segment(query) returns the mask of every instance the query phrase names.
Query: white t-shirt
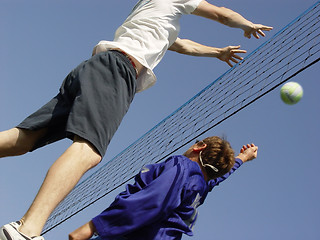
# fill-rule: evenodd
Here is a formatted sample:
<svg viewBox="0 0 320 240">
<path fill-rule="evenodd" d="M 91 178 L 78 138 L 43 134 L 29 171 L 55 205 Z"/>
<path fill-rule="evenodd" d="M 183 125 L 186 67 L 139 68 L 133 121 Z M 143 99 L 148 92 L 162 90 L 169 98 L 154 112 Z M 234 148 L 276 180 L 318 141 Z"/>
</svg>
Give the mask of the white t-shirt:
<svg viewBox="0 0 320 240">
<path fill-rule="evenodd" d="M 178 36 L 180 25 L 179 21 L 182 14 L 190 14 L 196 9 L 202 0 L 139 0 L 125 21 L 117 30 L 113 41 L 100 41 L 97 45 L 103 45 L 107 48 L 120 48 L 138 60 L 145 68 L 139 75 L 137 82 L 137 92 L 140 92 L 154 85 L 156 81 L 156 77 L 152 70 L 160 61 L 169 47 L 174 43 Z"/>
</svg>

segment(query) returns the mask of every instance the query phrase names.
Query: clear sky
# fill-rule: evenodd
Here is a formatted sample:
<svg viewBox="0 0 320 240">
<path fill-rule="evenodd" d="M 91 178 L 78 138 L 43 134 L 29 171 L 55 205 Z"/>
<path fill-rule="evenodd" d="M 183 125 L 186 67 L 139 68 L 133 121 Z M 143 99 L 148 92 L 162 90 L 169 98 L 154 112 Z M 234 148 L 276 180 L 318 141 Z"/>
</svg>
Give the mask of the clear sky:
<svg viewBox="0 0 320 240">
<path fill-rule="evenodd" d="M 243 144 L 254 142 L 259 148 L 258 158 L 254 161 L 244 165 L 232 176 L 209 195 L 204 205 L 199 208 L 200 215 L 195 227 L 193 239 L 246 240 L 282 240 L 319 239 L 320 213 L 320 193 L 318 171 L 320 167 L 319 156 L 320 112 L 319 107 L 320 97 L 319 62 L 293 79 L 301 84 L 304 89 L 304 97 L 297 105 L 289 106 L 280 101 L 279 88 L 272 92 L 213 129 L 204 136 L 225 134 L 237 153 Z M 122 22 L 135 4 L 135 0 L 120 0 L 116 1 L 86 0 L 51 1 L 43 0 L 0 0 L 0 108 L 1 112 L 0 131 L 13 127 L 49 100 L 56 94 L 61 83 L 70 70 L 89 57 L 94 46 L 100 40 L 112 40 L 115 30 Z M 168 52 L 161 63 L 155 69 L 158 81 L 154 87 L 137 95 L 129 111 L 112 141 L 103 162 L 105 163 L 196 94 L 228 69 L 228 65 L 215 59 L 190 57 Z M 258 40 L 244 38 L 241 30 L 228 28 L 212 21 L 194 16 L 184 16 L 181 20 L 180 38 L 188 38 L 204 44 L 220 47 L 231 45 L 239 45 L 249 53 L 281 29 L 313 4 L 316 0 L 243 0 L 215 1 L 209 0 L 214 4 L 230 8 L 240 13 L 253 22 L 273 26 L 274 30 L 267 34 L 266 38 Z M 71 140 L 64 140 L 23 156 L 1 159 L 0 190 L 0 225 L 20 219 L 28 208 L 37 192 L 48 169 L 53 162 L 70 144 Z M 46 240 L 67 239 L 67 234 L 99 213 L 110 204 L 116 194 L 112 193 L 94 205 L 45 235 Z M 190 239 L 186 235 L 182 239 Z"/>
</svg>

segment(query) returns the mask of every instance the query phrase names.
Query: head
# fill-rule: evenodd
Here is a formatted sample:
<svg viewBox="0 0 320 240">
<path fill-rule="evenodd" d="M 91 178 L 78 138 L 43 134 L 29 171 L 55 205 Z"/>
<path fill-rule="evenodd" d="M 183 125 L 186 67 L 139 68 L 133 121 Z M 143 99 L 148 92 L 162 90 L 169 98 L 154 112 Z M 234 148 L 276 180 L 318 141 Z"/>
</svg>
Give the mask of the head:
<svg viewBox="0 0 320 240">
<path fill-rule="evenodd" d="M 204 169 L 208 179 L 215 179 L 222 176 L 231 170 L 235 162 L 234 152 L 230 145 L 230 143 L 224 139 L 216 136 L 206 138 L 201 141 L 199 141 L 188 150 L 185 155 L 188 157 L 186 154 L 194 154 L 196 157 L 198 154 L 198 162 L 202 167 Z"/>
</svg>

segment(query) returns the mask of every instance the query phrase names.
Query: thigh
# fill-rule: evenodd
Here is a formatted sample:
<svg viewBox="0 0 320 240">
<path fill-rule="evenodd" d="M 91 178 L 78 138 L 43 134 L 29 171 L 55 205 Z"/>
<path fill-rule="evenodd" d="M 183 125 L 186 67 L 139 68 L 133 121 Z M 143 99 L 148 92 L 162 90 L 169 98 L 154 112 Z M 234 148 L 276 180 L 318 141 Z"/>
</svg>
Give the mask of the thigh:
<svg viewBox="0 0 320 240">
<path fill-rule="evenodd" d="M 17 142 L 22 144 L 29 145 L 33 147 L 36 142 L 46 134 L 47 130 L 47 128 L 43 128 L 38 130 L 30 130 L 18 128 L 14 128 L 18 130 L 18 135 Z"/>
<path fill-rule="evenodd" d="M 74 100 L 68 119 L 66 128 L 67 132 L 79 136 L 89 141 L 97 150 L 103 157 L 110 141 L 127 111 L 132 101 L 135 94 L 136 79 L 134 74 L 132 74 L 127 65 L 120 57 L 107 53 L 102 53 L 92 58 L 77 71 L 75 76 L 78 80 L 80 92 Z"/>
<path fill-rule="evenodd" d="M 35 131 L 22 129 L 18 128 L 14 128 L 1 132 L 0 133 L 0 155 L 1 157 L 10 156 L 20 155 L 30 151 L 38 140 L 45 135 L 47 129 L 40 129 Z"/>
</svg>

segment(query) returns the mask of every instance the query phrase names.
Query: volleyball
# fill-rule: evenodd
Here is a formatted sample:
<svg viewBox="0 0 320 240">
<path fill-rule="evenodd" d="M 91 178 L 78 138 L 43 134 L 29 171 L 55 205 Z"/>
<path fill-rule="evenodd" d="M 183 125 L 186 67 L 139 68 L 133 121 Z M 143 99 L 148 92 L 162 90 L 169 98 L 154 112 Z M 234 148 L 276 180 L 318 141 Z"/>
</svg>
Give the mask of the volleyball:
<svg viewBox="0 0 320 240">
<path fill-rule="evenodd" d="M 281 87 L 280 93 L 282 101 L 287 104 L 291 105 L 295 104 L 299 102 L 303 95 L 303 89 L 300 84 L 299 84 L 295 82 L 288 82 Z"/>
</svg>

